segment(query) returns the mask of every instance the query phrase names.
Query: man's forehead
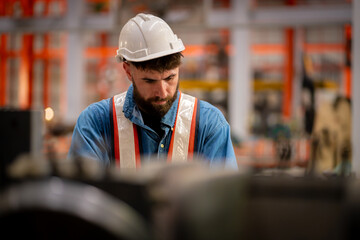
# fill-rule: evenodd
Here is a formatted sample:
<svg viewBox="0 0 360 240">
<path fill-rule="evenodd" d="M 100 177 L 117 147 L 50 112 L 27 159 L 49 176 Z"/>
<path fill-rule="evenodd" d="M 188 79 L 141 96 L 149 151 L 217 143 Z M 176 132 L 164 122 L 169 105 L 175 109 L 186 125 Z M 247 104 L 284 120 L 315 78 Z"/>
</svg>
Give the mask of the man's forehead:
<svg viewBox="0 0 360 240">
<path fill-rule="evenodd" d="M 168 77 L 172 75 L 177 75 L 178 71 L 178 68 L 174 68 L 176 69 L 166 70 L 162 72 L 154 70 L 142 70 L 138 69 L 136 70 L 139 77 L 144 78 L 142 77 L 150 78 L 154 77 L 155 78 L 159 78 L 163 79 Z"/>
</svg>

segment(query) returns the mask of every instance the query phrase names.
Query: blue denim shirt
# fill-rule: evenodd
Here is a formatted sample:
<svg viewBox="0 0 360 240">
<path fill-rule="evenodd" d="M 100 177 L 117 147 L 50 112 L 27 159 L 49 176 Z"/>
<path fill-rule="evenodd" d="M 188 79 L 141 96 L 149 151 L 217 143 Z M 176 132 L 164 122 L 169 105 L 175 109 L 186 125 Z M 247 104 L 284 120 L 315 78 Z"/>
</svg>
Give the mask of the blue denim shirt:
<svg viewBox="0 0 360 240">
<path fill-rule="evenodd" d="M 113 131 L 111 124 L 109 105 L 111 98 L 91 104 L 80 115 L 74 128 L 71 145 L 68 156 L 69 158 L 80 157 L 95 159 L 102 162 L 105 165 L 110 165 L 113 154 Z M 204 159 L 210 163 L 210 166 L 224 165 L 226 167 L 237 168 L 237 164 L 230 136 L 230 127 L 220 110 L 205 101 L 199 101 L 199 124 L 195 142 L 198 156 L 194 152 L 194 157 Z M 123 109 L 125 117 L 137 125 L 140 144 L 141 161 L 144 162 L 156 159 L 166 159 L 167 154 L 169 147 L 172 133 L 171 128 L 174 127 L 179 97 L 179 93 L 177 98 L 170 109 L 161 120 L 161 127 L 164 132 L 164 136 L 159 136 L 154 130 L 144 124 L 140 111 L 134 101 L 133 96 L 133 86 L 131 85 L 128 89 Z"/>
</svg>

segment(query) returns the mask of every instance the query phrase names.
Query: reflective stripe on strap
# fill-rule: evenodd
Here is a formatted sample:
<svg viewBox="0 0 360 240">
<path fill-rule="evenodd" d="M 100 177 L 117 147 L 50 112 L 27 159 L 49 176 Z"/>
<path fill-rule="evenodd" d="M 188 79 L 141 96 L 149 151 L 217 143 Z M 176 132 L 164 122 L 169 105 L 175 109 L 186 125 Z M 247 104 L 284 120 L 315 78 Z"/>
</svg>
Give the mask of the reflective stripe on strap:
<svg viewBox="0 0 360 240">
<path fill-rule="evenodd" d="M 118 137 L 114 134 L 114 138 L 119 137 L 118 146 L 119 154 L 115 153 L 115 156 L 119 156 L 120 161 L 116 160 L 118 166 L 122 169 L 136 168 L 140 166 L 140 159 L 139 152 L 138 139 L 136 128 L 131 121 L 127 119 L 123 113 L 123 106 L 125 101 L 126 93 L 126 92 L 114 96 L 114 103 L 116 115 L 116 125 L 114 121 L 114 127 L 117 127 Z"/>
<path fill-rule="evenodd" d="M 191 152 L 191 157 L 192 155 L 193 146 L 188 147 L 190 143 L 194 144 L 194 140 L 190 140 L 190 137 L 194 138 L 195 127 L 192 127 L 192 122 L 194 125 L 196 121 L 192 121 L 194 113 L 196 110 L 197 99 L 191 96 L 180 92 L 180 96 L 177 114 L 174 130 L 172 137 L 168 155 L 168 161 L 177 162 L 183 162 L 187 161 L 189 152 Z"/>
</svg>

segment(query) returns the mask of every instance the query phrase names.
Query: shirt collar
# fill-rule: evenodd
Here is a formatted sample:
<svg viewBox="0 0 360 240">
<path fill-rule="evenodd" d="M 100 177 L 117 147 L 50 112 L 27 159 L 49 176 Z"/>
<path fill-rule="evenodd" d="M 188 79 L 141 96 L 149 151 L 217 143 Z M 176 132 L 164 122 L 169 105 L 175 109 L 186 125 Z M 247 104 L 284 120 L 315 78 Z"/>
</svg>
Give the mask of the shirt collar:
<svg viewBox="0 0 360 240">
<path fill-rule="evenodd" d="M 133 85 L 131 85 L 128 89 L 126 96 L 125 101 L 123 108 L 123 110 L 125 117 L 129 119 L 132 122 L 138 125 L 144 125 L 143 119 L 142 119 L 140 111 L 135 102 L 133 96 Z M 161 120 L 161 123 L 166 125 L 170 127 L 174 127 L 176 116 L 178 105 L 180 93 L 178 90 L 177 94 L 177 98 L 176 99 L 169 110 Z"/>
</svg>

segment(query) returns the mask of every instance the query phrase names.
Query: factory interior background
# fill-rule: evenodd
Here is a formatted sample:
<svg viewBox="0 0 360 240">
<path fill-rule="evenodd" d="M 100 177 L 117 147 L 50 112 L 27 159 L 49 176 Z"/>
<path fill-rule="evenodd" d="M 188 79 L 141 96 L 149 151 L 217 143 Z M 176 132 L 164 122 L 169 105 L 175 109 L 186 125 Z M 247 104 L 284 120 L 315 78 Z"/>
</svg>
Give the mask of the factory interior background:
<svg viewBox="0 0 360 240">
<path fill-rule="evenodd" d="M 0 0 L 0 222 L 2 238 L 23 239 L 106 239 L 213 240 L 254 239 L 258 240 L 287 239 L 360 239 L 360 181 L 360 16 L 360 0 Z M 85 159 L 67 159 L 74 126 L 81 111 L 94 102 L 109 98 L 127 89 L 130 85 L 121 65 L 115 58 L 120 31 L 126 22 L 140 12 L 151 13 L 164 19 L 185 45 L 180 73 L 180 90 L 212 104 L 221 110 L 231 127 L 231 135 L 239 170 L 206 171 L 191 162 L 183 165 L 164 164 L 150 169 L 141 168 L 136 171 L 123 171 L 115 166 L 100 168 L 98 162 Z"/>
<path fill-rule="evenodd" d="M 350 172 L 353 153 L 353 112 L 355 87 L 353 58 L 354 34 L 354 5 L 359 4 L 357 0 L 189 0 L 172 1 L 128 0 L 82 0 L 78 1 L 54 0 L 0 0 L 0 108 L 42 111 L 42 150 L 45 155 L 58 159 L 65 159 L 70 145 L 72 130 L 79 114 L 89 104 L 112 96 L 127 89 L 129 85 L 121 66 L 115 59 L 120 29 L 128 19 L 140 12 L 146 12 L 162 17 L 182 40 L 186 47 L 180 73 L 180 89 L 216 106 L 223 112 L 231 127 L 234 147 L 239 167 L 252 167 L 258 169 L 272 169 L 280 166 L 302 172 L 309 168 L 315 160 L 319 172 L 329 171 L 339 173 L 340 169 Z"/>
</svg>

